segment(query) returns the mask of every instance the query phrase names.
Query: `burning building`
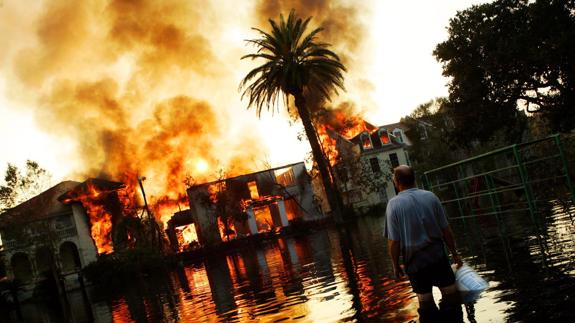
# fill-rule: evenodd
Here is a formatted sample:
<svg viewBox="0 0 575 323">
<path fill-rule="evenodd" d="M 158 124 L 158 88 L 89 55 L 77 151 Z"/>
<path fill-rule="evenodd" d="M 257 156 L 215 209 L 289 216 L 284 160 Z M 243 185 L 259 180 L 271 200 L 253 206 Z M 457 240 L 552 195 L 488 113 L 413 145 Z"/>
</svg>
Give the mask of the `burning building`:
<svg viewBox="0 0 575 323">
<path fill-rule="evenodd" d="M 182 249 L 181 243 L 188 244 L 194 240 L 183 240 L 179 235 L 186 234 L 187 239 L 195 239 L 199 245 L 215 245 L 227 240 L 268 232 L 275 232 L 297 220 L 306 221 L 317 220 L 324 217 L 318 206 L 317 200 L 311 185 L 311 179 L 306 170 L 304 162 L 284 166 L 192 186 L 187 191 L 191 210 L 176 213 L 168 223 L 168 235 L 173 245 L 178 244 L 175 249 Z"/>
<path fill-rule="evenodd" d="M 325 131 L 325 136 L 329 137 L 328 153 L 338 188 L 341 193 L 344 204 L 353 208 L 356 212 L 363 213 L 378 205 L 384 206 L 390 198 L 397 194 L 392 183 L 392 169 L 401 164 L 409 164 L 409 159 L 404 140 L 403 130 L 396 127 L 392 128 L 384 126 L 376 127 L 362 120 L 359 127 L 355 127 L 355 131 L 336 131 L 328 127 Z"/>
<path fill-rule="evenodd" d="M 130 236 L 129 232 L 113 232 L 113 226 L 124 227 L 120 224 L 126 220 L 125 200 L 121 196 L 125 184 L 97 179 L 90 179 L 84 182 L 65 181 L 24 202 L 0 215 L 0 233 L 2 240 L 2 257 L 8 278 L 17 280 L 24 284 L 25 290 L 29 290 L 49 274 L 56 275 L 62 278 L 65 290 L 78 287 L 78 275 L 81 269 L 97 259 L 98 255 L 112 252 L 115 246 L 123 246 L 133 242 L 135 235 Z"/>
</svg>

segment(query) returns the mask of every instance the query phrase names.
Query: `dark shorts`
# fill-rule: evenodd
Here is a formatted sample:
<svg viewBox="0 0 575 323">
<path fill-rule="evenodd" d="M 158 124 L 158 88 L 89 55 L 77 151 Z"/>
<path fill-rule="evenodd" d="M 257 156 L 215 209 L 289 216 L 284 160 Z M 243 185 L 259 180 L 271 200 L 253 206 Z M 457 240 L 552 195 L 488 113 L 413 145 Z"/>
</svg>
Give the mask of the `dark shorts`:
<svg viewBox="0 0 575 323">
<path fill-rule="evenodd" d="M 417 271 L 408 275 L 414 292 L 418 294 L 431 293 L 432 289 L 432 286 L 442 287 L 446 287 L 455 283 L 455 276 L 449 262 L 447 256 L 442 256 L 440 260 Z"/>
</svg>

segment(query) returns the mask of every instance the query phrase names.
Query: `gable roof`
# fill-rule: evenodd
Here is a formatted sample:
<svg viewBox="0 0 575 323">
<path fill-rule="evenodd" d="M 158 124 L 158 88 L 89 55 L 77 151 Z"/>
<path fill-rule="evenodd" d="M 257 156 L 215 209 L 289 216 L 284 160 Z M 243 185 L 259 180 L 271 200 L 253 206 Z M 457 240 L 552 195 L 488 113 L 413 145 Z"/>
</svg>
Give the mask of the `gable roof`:
<svg viewBox="0 0 575 323">
<path fill-rule="evenodd" d="M 1 227 L 13 224 L 18 224 L 40 220 L 51 217 L 55 215 L 70 211 L 70 207 L 65 205 L 58 200 L 58 197 L 74 188 L 80 184 L 79 182 L 71 181 L 63 181 L 34 197 L 0 214 L 0 227 Z"/>
</svg>

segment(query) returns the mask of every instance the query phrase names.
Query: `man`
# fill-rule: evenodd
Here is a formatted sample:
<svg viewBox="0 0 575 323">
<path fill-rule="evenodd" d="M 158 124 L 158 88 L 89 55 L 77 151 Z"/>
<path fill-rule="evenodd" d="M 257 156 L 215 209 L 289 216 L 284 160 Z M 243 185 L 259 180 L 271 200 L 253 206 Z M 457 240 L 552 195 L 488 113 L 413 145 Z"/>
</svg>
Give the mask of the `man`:
<svg viewBox="0 0 575 323">
<path fill-rule="evenodd" d="M 404 268 L 410 280 L 413 290 L 417 295 L 419 302 L 419 312 L 421 322 L 463 322 L 460 297 L 455 285 L 455 278 L 445 251 L 443 241 L 446 244 L 458 268 L 463 264 L 456 250 L 454 237 L 446 218 L 443 207 L 435 194 L 415 187 L 415 179 L 413 171 L 409 166 L 401 165 L 394 169 L 393 182 L 399 194 L 390 200 L 387 206 L 385 235 L 388 239 L 388 249 L 393 265 L 394 274 L 397 278 L 402 277 L 404 273 L 399 263 L 399 255 L 402 255 Z M 439 311 L 435 304 L 432 293 L 432 285 L 440 288 L 442 295 Z"/>
</svg>

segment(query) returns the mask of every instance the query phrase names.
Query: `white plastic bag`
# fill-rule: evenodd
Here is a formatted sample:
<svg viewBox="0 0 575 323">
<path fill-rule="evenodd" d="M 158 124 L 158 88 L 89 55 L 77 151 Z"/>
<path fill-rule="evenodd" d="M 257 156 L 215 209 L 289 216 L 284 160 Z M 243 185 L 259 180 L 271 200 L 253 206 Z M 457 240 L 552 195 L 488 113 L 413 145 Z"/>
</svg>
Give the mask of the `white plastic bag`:
<svg viewBox="0 0 575 323">
<path fill-rule="evenodd" d="M 458 269 L 456 268 L 456 264 L 452 264 L 452 268 L 455 274 L 456 282 L 457 289 L 461 292 L 479 293 L 483 291 L 489 287 L 488 283 L 481 277 L 470 267 L 466 264 L 464 264 Z"/>
</svg>

